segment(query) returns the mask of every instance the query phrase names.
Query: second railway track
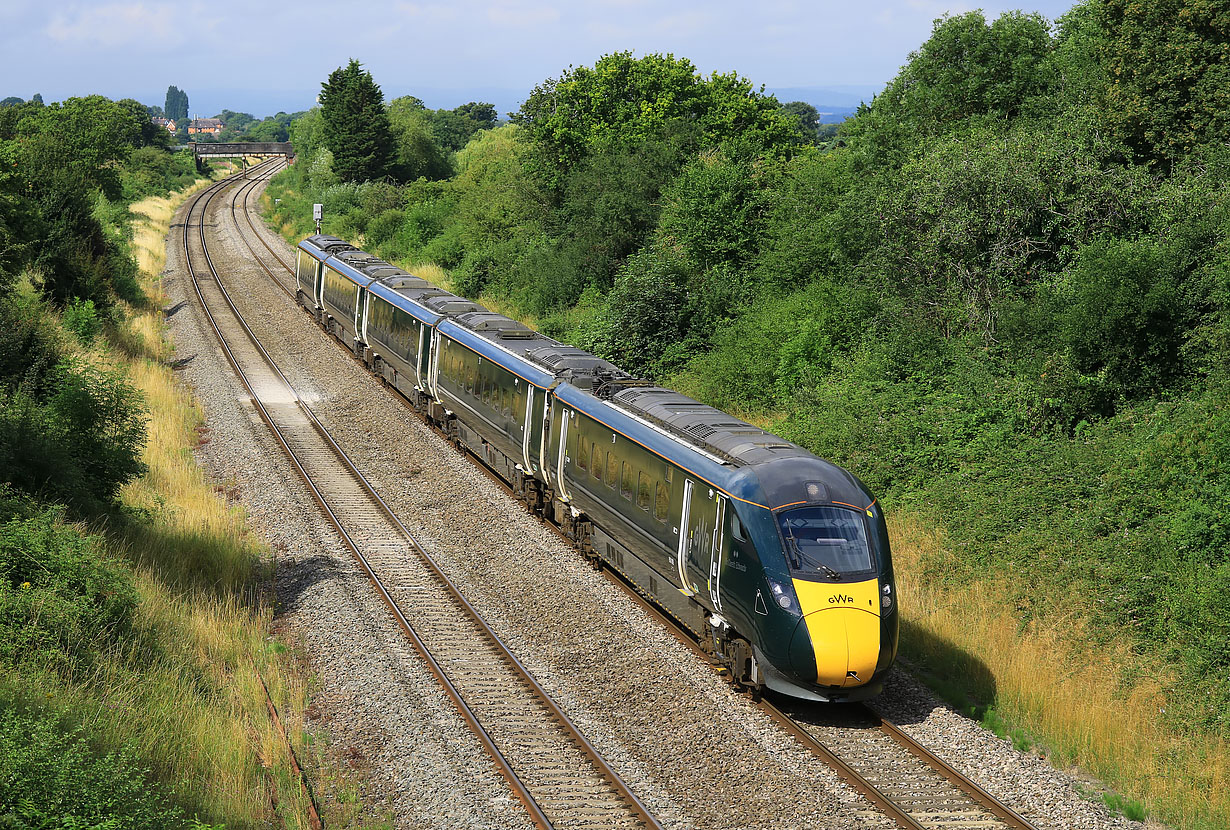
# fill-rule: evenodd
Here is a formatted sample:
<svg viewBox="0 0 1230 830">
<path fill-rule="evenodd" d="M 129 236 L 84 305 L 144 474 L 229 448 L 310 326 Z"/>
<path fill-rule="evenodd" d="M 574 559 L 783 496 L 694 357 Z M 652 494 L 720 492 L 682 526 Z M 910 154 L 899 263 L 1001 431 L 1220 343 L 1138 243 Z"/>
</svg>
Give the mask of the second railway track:
<svg viewBox="0 0 1230 830">
<path fill-rule="evenodd" d="M 223 280 L 210 260 L 205 231 L 211 200 L 237 182 L 229 180 L 200 193 L 190 207 L 183 235 L 185 259 L 197 296 L 228 359 L 251 394 L 253 401 L 322 507 L 402 627 L 485 747 L 537 827 L 580 828 L 657 827 L 661 826 L 454 587 L 359 472 L 280 371 L 230 300 Z"/>
</svg>

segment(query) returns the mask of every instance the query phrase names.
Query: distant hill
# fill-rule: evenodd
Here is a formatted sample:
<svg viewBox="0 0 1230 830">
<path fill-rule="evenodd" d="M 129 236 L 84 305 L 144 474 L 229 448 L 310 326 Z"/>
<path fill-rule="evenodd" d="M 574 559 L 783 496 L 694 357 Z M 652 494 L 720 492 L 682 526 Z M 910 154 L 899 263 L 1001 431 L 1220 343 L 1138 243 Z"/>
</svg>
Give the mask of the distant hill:
<svg viewBox="0 0 1230 830">
<path fill-rule="evenodd" d="M 780 102 L 802 101 L 813 105 L 820 114 L 820 123 L 839 123 L 854 114 L 861 103 L 869 102 L 880 88 L 866 85 L 843 85 L 831 87 L 790 87 L 786 88 L 766 87 L 766 92 L 775 95 Z"/>
</svg>

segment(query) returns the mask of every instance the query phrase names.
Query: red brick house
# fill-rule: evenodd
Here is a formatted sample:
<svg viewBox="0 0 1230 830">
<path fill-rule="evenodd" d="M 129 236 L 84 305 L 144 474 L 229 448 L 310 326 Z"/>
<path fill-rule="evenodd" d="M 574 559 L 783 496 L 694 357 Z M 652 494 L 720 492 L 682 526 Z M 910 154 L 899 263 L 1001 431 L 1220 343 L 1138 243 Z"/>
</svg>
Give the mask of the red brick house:
<svg viewBox="0 0 1230 830">
<path fill-rule="evenodd" d="M 194 119 L 190 121 L 187 131 L 190 134 L 207 134 L 216 135 L 220 133 L 224 125 L 219 119 L 209 118 L 204 119 Z"/>
</svg>

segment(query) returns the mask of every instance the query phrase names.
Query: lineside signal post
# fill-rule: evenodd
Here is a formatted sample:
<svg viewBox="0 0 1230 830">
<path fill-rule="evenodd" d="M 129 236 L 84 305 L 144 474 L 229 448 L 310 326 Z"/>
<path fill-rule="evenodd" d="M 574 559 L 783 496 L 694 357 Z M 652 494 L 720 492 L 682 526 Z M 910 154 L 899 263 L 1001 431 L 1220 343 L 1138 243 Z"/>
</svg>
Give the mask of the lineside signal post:
<svg viewBox="0 0 1230 830">
<path fill-rule="evenodd" d="M 313 216 L 316 226 L 316 233 L 318 236 L 321 232 L 321 224 L 323 216 L 323 204 L 317 203 L 313 205 Z"/>
</svg>

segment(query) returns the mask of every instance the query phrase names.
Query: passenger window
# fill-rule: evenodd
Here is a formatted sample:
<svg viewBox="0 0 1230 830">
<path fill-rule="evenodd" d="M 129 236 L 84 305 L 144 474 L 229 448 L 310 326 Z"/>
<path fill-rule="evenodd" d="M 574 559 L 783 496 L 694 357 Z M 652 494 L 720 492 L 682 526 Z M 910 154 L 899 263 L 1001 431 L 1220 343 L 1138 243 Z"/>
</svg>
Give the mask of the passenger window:
<svg viewBox="0 0 1230 830">
<path fill-rule="evenodd" d="M 591 463 L 591 475 L 600 481 L 602 480 L 602 473 L 603 463 L 602 452 L 596 443 L 592 446 Z"/>
<path fill-rule="evenodd" d="M 634 482 L 632 469 L 625 460 L 622 464 L 622 471 L 620 488 L 621 494 L 625 499 L 631 500 L 633 496 Z"/>
<path fill-rule="evenodd" d="M 637 505 L 647 512 L 650 508 L 651 492 L 650 481 L 649 477 L 642 471 L 638 473 Z"/>
<path fill-rule="evenodd" d="M 588 470 L 589 452 L 589 447 L 588 442 L 581 437 L 578 441 L 578 467 L 582 470 Z"/>
<path fill-rule="evenodd" d="M 656 494 L 654 508 L 654 518 L 661 522 L 665 522 L 668 513 L 669 505 L 669 492 L 663 482 L 659 481 L 656 484 Z"/>
<path fill-rule="evenodd" d="M 619 471 L 618 466 L 618 460 L 616 459 L 614 451 L 609 450 L 606 454 L 606 483 L 613 489 L 617 487 Z"/>
</svg>

